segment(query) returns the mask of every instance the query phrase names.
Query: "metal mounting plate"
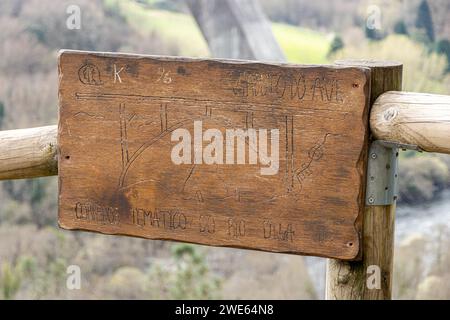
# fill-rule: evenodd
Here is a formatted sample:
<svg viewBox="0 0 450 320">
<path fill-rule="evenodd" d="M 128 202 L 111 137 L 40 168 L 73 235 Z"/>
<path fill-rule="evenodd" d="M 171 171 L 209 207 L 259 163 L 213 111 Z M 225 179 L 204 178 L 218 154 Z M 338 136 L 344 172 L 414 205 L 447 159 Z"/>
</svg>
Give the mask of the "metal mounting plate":
<svg viewBox="0 0 450 320">
<path fill-rule="evenodd" d="M 366 205 L 388 205 L 393 203 L 397 198 L 398 164 L 398 147 L 394 144 L 387 144 L 383 141 L 373 141 L 369 150 L 367 178 L 366 199 Z"/>
</svg>

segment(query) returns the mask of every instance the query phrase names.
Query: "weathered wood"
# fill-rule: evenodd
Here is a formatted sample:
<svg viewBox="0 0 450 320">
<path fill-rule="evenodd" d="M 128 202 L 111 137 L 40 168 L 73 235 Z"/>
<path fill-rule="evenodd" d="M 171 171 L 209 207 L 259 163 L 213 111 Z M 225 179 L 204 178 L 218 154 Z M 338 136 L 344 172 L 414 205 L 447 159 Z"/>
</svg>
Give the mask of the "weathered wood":
<svg viewBox="0 0 450 320">
<path fill-rule="evenodd" d="M 394 234 L 395 200 L 394 204 L 385 206 L 367 206 L 364 213 L 362 248 L 363 254 L 362 261 L 350 262 L 328 259 L 327 264 L 326 287 L 326 299 L 341 299 L 358 300 L 363 299 L 372 300 L 391 299 L 392 289 Z M 371 102 L 372 104 L 381 93 L 391 90 L 401 90 L 402 76 L 402 64 L 394 62 L 349 60 L 336 61 L 337 65 L 371 67 Z M 381 271 L 380 288 L 368 288 L 367 283 L 368 277 L 375 273 L 377 268 Z"/>
<path fill-rule="evenodd" d="M 285 57 L 272 32 L 271 27 L 262 10 L 257 0 L 188 0 L 187 3 L 203 34 L 207 42 L 213 57 L 222 58 L 244 59 L 264 61 L 285 61 Z"/>
<path fill-rule="evenodd" d="M 60 54 L 59 175 L 60 182 L 59 223 L 64 228 L 89 230 L 112 234 L 122 234 L 155 239 L 165 239 L 215 245 L 351 259 L 358 258 L 362 216 L 368 132 L 369 69 L 355 67 L 279 65 L 230 60 L 226 61 L 77 52 L 68 51 Z M 196 158 L 197 150 L 206 150 L 209 142 L 196 143 L 194 121 L 202 121 L 202 130 L 217 129 L 225 144 L 226 130 L 256 130 L 260 138 L 258 145 L 246 141 L 244 164 L 221 164 L 226 157 L 214 164 L 204 164 L 205 152 Z M 271 175 L 263 175 L 260 169 L 268 167 L 260 159 L 250 164 L 250 153 L 256 149 L 261 157 L 261 129 L 279 130 L 279 164 Z M 176 165 L 171 157 L 174 146 L 179 145 L 178 138 L 172 141 L 177 128 L 193 136 L 187 148 L 195 147 L 187 162 Z M 236 143 L 230 150 L 234 153 L 239 152 Z M 275 148 L 278 139 L 269 144 Z"/>
<path fill-rule="evenodd" d="M 57 125 L 41 127 L 3 131 L 0 131 L 0 180 L 30 178 L 56 175 L 58 174 L 56 154 L 57 148 L 56 140 L 57 134 Z"/>
<path fill-rule="evenodd" d="M 416 145 L 424 151 L 444 153 L 450 153 L 450 96 L 430 94 L 392 91 L 383 94 L 377 99 L 372 107 L 370 121 L 372 133 L 378 139 L 393 141 L 408 144 Z"/>
<path fill-rule="evenodd" d="M 447 136 L 450 131 L 450 97 L 442 95 L 393 91 L 382 93 L 371 108 L 371 132 L 376 139 L 387 140 L 400 143 L 417 145 L 424 151 L 444 153 L 450 153 L 450 141 Z M 53 126 L 5 131 L 0 131 L 0 146 L 2 153 L 13 152 L 21 152 L 26 149 L 34 151 L 23 151 L 27 156 L 21 154 L 7 160 L 5 155 L 0 163 L 0 179 L 15 179 L 39 177 L 44 176 L 57 175 L 57 169 L 56 148 L 51 148 L 52 153 L 48 153 L 45 146 L 54 146 L 56 141 L 57 125 Z M 33 161 L 28 161 L 31 153 Z M 21 149 L 9 147 L 12 145 Z M 17 146 L 16 141 L 21 141 Z M 37 145 L 36 141 L 41 141 Z"/>
</svg>

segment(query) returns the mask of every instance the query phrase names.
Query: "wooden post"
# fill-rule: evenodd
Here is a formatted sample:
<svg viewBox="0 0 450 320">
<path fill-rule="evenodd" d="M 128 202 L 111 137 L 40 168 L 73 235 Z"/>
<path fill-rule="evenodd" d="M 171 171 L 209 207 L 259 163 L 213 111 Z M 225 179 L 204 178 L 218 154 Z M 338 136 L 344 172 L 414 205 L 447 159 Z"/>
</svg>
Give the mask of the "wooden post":
<svg viewBox="0 0 450 320">
<path fill-rule="evenodd" d="M 375 300 L 392 299 L 393 254 L 395 205 L 395 201 L 392 205 L 374 206 L 367 206 L 365 210 L 362 240 L 363 238 L 363 257 L 361 261 L 355 262 L 348 262 L 329 259 L 327 263 L 326 286 L 326 299 Z M 371 68 L 371 97 L 370 101 L 372 105 L 378 96 L 384 92 L 392 90 L 400 91 L 402 86 L 402 64 L 396 62 L 353 60 L 342 60 L 335 63 L 339 65 L 352 66 L 363 66 Z M 369 289 L 367 285 L 367 278 L 373 267 L 369 266 L 377 266 L 381 272 L 381 289 Z"/>
<path fill-rule="evenodd" d="M 57 149 L 57 125 L 51 126 L 4 131 L 0 131 L 0 180 L 30 178 L 57 175 L 58 171 L 56 155 Z"/>
</svg>

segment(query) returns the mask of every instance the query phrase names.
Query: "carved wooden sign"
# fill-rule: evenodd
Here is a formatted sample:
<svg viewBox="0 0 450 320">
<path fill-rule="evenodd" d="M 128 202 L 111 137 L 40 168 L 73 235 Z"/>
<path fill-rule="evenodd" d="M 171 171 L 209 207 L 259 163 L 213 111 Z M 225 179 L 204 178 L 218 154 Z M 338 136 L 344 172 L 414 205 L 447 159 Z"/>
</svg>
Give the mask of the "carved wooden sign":
<svg viewBox="0 0 450 320">
<path fill-rule="evenodd" d="M 88 230 L 109 234 L 114 234 L 279 252 L 322 256 L 350 260 L 360 257 L 360 233 L 362 224 L 368 132 L 369 69 L 355 67 L 280 65 L 243 61 L 144 56 L 71 51 L 61 51 L 59 59 L 59 223 L 62 228 Z"/>
</svg>

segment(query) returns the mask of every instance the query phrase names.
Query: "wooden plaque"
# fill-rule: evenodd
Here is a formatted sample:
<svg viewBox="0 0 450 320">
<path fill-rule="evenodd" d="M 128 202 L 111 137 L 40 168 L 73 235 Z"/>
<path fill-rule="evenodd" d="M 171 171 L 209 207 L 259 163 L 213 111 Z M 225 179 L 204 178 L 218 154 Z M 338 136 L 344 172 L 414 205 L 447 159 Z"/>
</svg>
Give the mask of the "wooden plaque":
<svg viewBox="0 0 450 320">
<path fill-rule="evenodd" d="M 58 133 L 59 157 L 59 223 L 62 228 L 87 230 L 105 233 L 279 252 L 321 256 L 349 260 L 360 258 L 360 237 L 364 205 L 365 177 L 368 140 L 368 101 L 370 86 L 369 70 L 364 68 L 328 66 L 308 66 L 284 64 L 267 64 L 244 61 L 163 57 L 71 51 L 61 51 L 59 58 L 59 129 Z"/>
</svg>

